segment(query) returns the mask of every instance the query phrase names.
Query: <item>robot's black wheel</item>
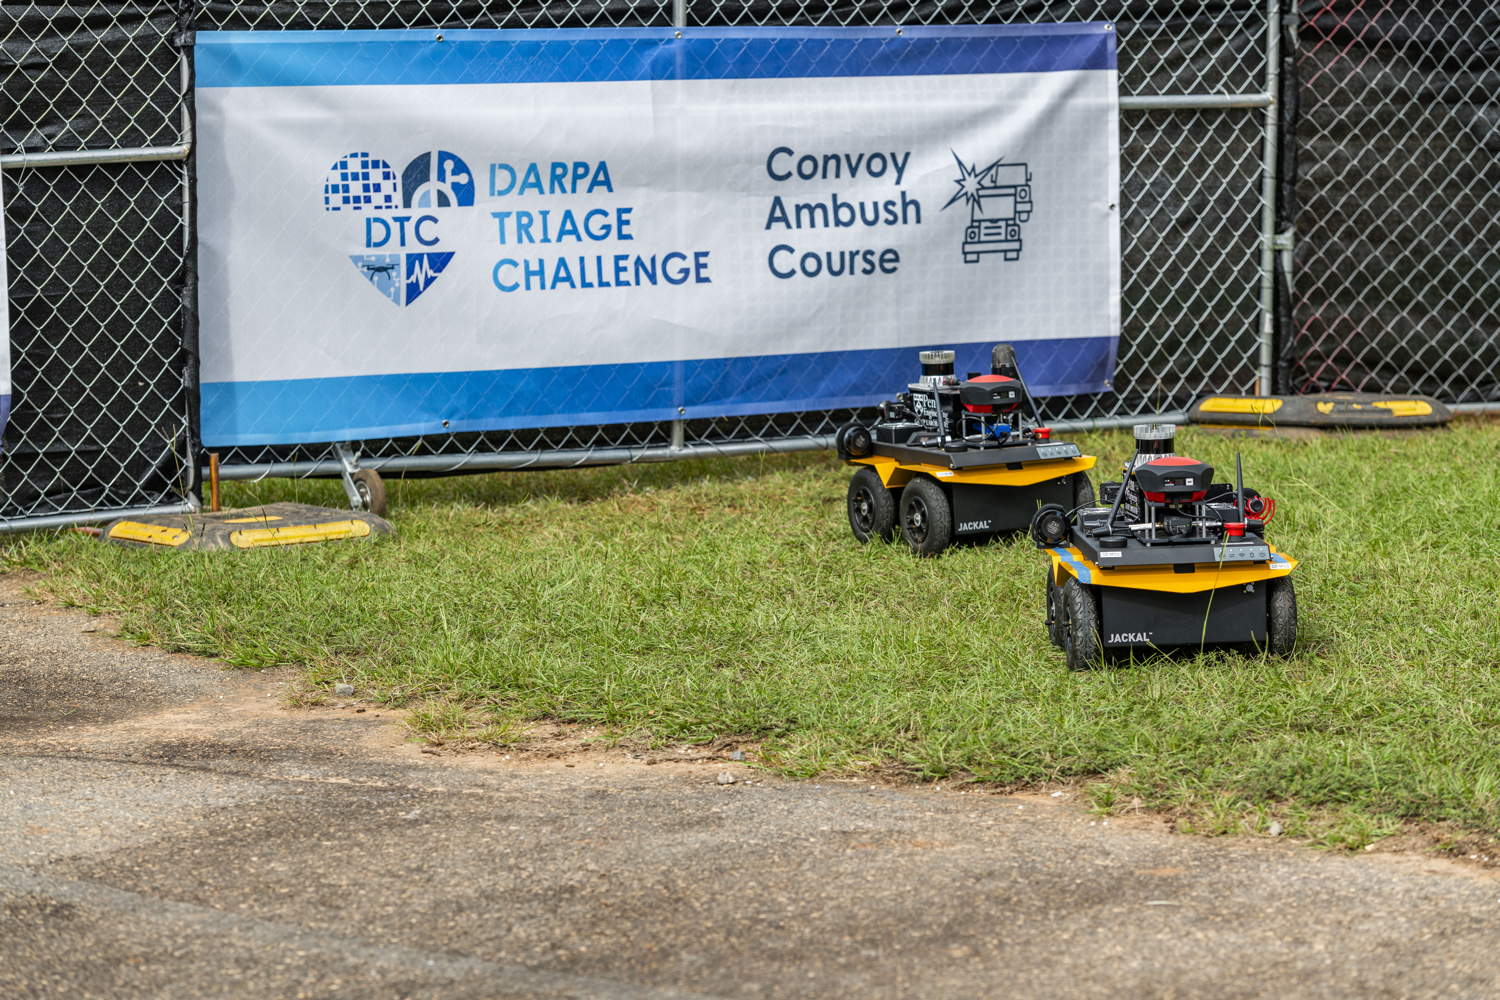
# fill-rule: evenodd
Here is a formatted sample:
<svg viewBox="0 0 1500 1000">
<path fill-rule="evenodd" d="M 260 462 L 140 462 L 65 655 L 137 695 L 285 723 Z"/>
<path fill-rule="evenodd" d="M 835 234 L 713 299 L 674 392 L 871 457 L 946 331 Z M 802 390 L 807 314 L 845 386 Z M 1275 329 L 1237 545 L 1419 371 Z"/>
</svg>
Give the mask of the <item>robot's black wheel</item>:
<svg viewBox="0 0 1500 1000">
<path fill-rule="evenodd" d="M 902 533 L 913 552 L 921 556 L 937 555 L 951 544 L 953 537 L 953 521 L 951 504 L 944 490 L 933 480 L 919 476 L 910 481 L 901 493 L 900 514 Z"/>
<path fill-rule="evenodd" d="M 896 532 L 896 502 L 875 471 L 867 466 L 858 470 L 851 479 L 847 495 L 847 513 L 852 533 L 859 542 L 866 543 L 876 538 L 889 542 L 894 539 Z"/>
<path fill-rule="evenodd" d="M 1096 596 L 1091 587 L 1080 583 L 1076 578 L 1069 578 L 1061 590 L 1061 600 L 1067 616 L 1064 648 L 1068 669 L 1078 671 L 1097 669 L 1103 665 L 1104 659 L 1100 629 L 1100 615 Z"/>
<path fill-rule="evenodd" d="M 1091 481 L 1085 472 L 1078 472 L 1071 475 L 1073 495 L 1073 507 L 1075 511 L 1082 508 L 1094 506 L 1096 498 L 1095 490 Z"/>
<path fill-rule="evenodd" d="M 1294 586 L 1290 577 L 1280 577 L 1269 581 L 1267 597 L 1267 648 L 1272 655 L 1283 656 L 1291 653 L 1295 645 L 1297 625 L 1297 610 Z"/>
<path fill-rule="evenodd" d="M 1053 645 L 1062 650 L 1066 650 L 1066 617 L 1061 604 L 1061 596 L 1062 588 L 1058 587 L 1054 581 L 1053 570 L 1050 564 L 1046 569 L 1045 587 L 1046 603 L 1046 621 L 1048 636 Z"/>
</svg>

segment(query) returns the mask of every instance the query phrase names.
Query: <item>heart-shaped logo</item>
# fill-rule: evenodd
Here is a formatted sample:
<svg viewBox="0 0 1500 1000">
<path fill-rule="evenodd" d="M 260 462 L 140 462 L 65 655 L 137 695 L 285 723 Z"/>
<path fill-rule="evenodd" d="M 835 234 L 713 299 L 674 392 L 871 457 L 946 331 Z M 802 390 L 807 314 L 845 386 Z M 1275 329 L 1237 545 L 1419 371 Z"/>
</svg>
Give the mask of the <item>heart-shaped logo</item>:
<svg viewBox="0 0 1500 1000">
<path fill-rule="evenodd" d="M 347 153 L 332 164 L 324 177 L 323 202 L 326 212 L 362 212 L 358 236 L 361 252 L 348 254 L 352 264 L 376 290 L 398 306 L 410 305 L 432 285 L 455 256 L 453 251 L 443 249 L 443 224 L 453 210 L 473 206 L 475 190 L 472 172 L 460 156 L 444 150 L 432 150 L 413 157 L 398 175 L 389 162 L 368 152 Z"/>
</svg>

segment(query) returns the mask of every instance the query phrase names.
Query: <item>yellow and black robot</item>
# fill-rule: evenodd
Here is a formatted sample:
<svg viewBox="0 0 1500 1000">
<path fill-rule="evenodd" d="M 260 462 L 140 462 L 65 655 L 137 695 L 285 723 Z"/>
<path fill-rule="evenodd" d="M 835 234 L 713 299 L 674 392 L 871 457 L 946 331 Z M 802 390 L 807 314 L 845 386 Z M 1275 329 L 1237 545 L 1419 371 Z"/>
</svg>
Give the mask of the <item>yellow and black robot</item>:
<svg viewBox="0 0 1500 1000">
<path fill-rule="evenodd" d="M 1173 425 L 1136 425 L 1136 456 L 1124 466 L 1122 481 L 1102 483 L 1103 507 L 1091 505 L 1071 511 L 1059 504 L 1039 508 L 1030 527 L 1033 540 L 1050 558 L 1045 584 L 1048 636 L 1065 654 L 1070 669 L 1092 669 L 1116 658 L 1174 649 L 1231 646 L 1283 655 L 1293 650 L 1298 612 L 1291 574 L 1298 562 L 1268 543 L 1264 532 L 1275 511 L 1275 501 L 1243 486 L 1237 457 L 1235 484 L 1215 483 L 1213 467 L 1174 452 Z"/>
<path fill-rule="evenodd" d="M 1026 388 L 1010 344 L 993 347 L 991 371 L 961 380 L 954 375 L 955 352 L 947 350 L 920 351 L 922 375 L 893 401 L 882 403 L 874 424 L 850 423 L 839 429 L 835 441 L 840 457 L 857 468 L 847 492 L 848 520 L 856 540 L 893 540 L 898 531 L 917 555 L 935 556 L 959 539 L 978 539 L 1026 529 L 1040 506 L 1055 505 L 1068 512 L 1093 504 L 1095 494 L 1087 473 L 1097 462 L 1070 442 L 1053 440 Z"/>
</svg>

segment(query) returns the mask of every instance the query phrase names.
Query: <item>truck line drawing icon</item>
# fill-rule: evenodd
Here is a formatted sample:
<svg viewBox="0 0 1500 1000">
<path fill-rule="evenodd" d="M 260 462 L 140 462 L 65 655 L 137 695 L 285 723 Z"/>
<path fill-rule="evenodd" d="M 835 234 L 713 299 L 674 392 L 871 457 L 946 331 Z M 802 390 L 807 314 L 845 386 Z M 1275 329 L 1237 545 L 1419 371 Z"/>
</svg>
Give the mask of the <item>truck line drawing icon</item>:
<svg viewBox="0 0 1500 1000">
<path fill-rule="evenodd" d="M 962 199 L 970 207 L 970 217 L 965 229 L 961 255 L 965 263 L 978 263 L 984 253 L 1001 254 L 1005 261 L 1018 261 L 1023 248 L 1021 225 L 1029 220 L 1033 209 L 1031 172 L 1027 163 L 1005 163 L 1001 158 L 980 169 L 967 164 L 954 152 L 960 175 L 954 180 L 958 188 L 944 208 Z"/>
</svg>

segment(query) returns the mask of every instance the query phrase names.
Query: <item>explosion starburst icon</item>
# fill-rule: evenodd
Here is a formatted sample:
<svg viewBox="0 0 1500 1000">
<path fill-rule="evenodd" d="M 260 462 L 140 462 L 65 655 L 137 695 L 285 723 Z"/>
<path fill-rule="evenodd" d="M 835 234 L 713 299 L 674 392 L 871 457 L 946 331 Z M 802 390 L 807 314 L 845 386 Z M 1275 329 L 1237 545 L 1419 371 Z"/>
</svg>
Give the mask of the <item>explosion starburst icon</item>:
<svg viewBox="0 0 1500 1000">
<path fill-rule="evenodd" d="M 965 164 L 955 151 L 951 150 L 959 170 L 959 175 L 954 181 L 958 189 L 943 207 L 945 209 L 961 199 L 972 206 L 980 203 L 981 195 L 982 177 L 994 167 L 994 163 L 977 169 L 971 164 Z"/>
</svg>

